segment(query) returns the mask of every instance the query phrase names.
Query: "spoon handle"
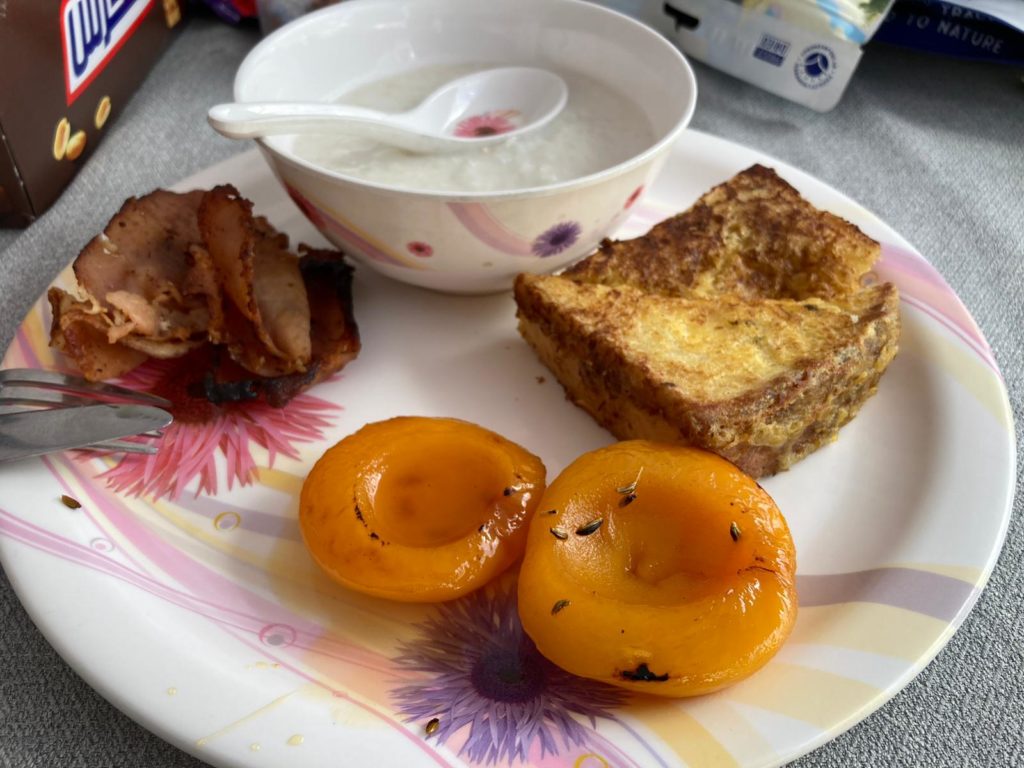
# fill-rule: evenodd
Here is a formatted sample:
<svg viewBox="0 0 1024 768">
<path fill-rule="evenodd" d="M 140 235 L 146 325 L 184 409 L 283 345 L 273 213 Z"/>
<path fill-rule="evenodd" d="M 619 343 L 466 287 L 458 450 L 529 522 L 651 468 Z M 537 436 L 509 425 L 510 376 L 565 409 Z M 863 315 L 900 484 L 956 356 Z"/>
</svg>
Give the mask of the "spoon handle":
<svg viewBox="0 0 1024 768">
<path fill-rule="evenodd" d="M 346 132 L 370 134 L 380 126 L 381 122 L 393 117 L 379 111 L 352 106 L 320 103 L 284 102 L 225 103 L 212 107 L 208 114 L 208 121 L 215 130 L 229 138 L 241 139 L 300 132 L 329 131 L 344 123 Z"/>
</svg>

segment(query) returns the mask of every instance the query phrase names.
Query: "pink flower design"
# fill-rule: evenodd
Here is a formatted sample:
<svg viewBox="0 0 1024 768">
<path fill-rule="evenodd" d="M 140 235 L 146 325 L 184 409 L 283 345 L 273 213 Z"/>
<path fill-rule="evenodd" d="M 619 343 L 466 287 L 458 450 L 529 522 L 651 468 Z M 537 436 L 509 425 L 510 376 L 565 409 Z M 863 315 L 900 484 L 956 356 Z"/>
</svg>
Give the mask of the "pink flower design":
<svg viewBox="0 0 1024 768">
<path fill-rule="evenodd" d="M 512 119 L 519 116 L 519 112 L 515 110 L 501 110 L 469 117 L 464 119 L 457 124 L 453 134 L 458 137 L 469 138 L 490 136 L 510 132 L 517 127 Z"/>
<path fill-rule="evenodd" d="M 306 394 L 299 394 L 280 409 L 257 400 L 216 404 L 190 394 L 192 386 L 199 383 L 206 368 L 197 364 L 192 355 L 172 360 L 150 360 L 124 377 L 121 383 L 125 386 L 157 394 L 171 401 L 174 421 L 163 433 L 155 455 L 124 454 L 115 466 L 99 475 L 116 491 L 133 496 L 151 495 L 154 499 L 179 497 L 193 478 L 200 478 L 195 494 L 215 494 L 218 488 L 217 453 L 224 457 L 227 470 L 227 485 L 230 489 L 236 481 L 243 486 L 252 483 L 258 469 L 250 449 L 254 444 L 268 451 L 268 466 L 272 467 L 278 454 L 297 459 L 296 444 L 321 439 L 330 422 L 324 415 L 340 409 L 337 405 Z"/>
<path fill-rule="evenodd" d="M 627 210 L 631 208 L 636 202 L 644 191 L 644 187 L 645 186 L 641 185 L 634 190 L 627 199 L 624 205 L 624 209 Z"/>
<path fill-rule="evenodd" d="M 413 255 L 418 257 L 425 258 L 432 256 L 434 252 L 432 246 L 424 242 L 418 241 L 411 241 L 406 246 L 407 250 Z"/>
</svg>

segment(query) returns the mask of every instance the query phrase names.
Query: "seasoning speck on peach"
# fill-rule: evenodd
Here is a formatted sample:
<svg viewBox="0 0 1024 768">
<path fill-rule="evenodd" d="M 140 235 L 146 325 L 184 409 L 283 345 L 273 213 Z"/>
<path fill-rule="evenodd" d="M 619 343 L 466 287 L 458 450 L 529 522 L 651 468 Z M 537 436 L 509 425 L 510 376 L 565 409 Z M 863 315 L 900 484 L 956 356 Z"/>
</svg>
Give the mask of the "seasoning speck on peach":
<svg viewBox="0 0 1024 768">
<path fill-rule="evenodd" d="M 432 602 L 453 599 L 478 588 L 520 559 L 525 546 L 528 521 L 539 504 L 545 481 L 545 469 L 540 459 L 506 438 L 477 425 L 455 419 L 404 416 L 369 424 L 326 451 L 307 477 L 301 493 L 299 518 L 302 534 L 312 557 L 328 575 L 347 587 L 371 595 L 405 602 Z"/>
<path fill-rule="evenodd" d="M 558 509 L 558 529 L 542 515 L 532 521 L 518 585 L 518 608 L 523 627 L 545 657 L 571 673 L 647 693 L 680 698 L 715 691 L 743 679 L 767 663 L 790 634 L 796 617 L 795 551 L 785 519 L 772 499 L 755 481 L 726 460 L 702 450 L 637 440 L 618 443 L 580 456 L 551 483 L 540 502 L 540 509 Z"/>
</svg>

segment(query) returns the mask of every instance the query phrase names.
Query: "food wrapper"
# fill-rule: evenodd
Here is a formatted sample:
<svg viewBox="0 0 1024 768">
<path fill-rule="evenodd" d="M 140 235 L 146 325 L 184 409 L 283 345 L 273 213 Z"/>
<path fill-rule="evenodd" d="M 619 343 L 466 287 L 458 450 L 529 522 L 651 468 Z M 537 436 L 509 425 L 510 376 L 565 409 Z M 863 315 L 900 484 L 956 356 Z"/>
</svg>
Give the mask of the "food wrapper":
<svg viewBox="0 0 1024 768">
<path fill-rule="evenodd" d="M 963 58 L 982 59 L 1018 65 L 1024 63 L 1024 2 L 1020 0 L 604 0 L 603 4 L 647 22 L 675 42 L 691 57 L 771 92 L 821 112 L 836 106 L 858 65 L 864 44 L 872 40 Z"/>
<path fill-rule="evenodd" d="M 306 13 L 323 8 L 341 1 L 339 0 L 258 0 L 259 19 L 262 32 L 267 34 Z"/>
<path fill-rule="evenodd" d="M 828 111 L 838 103 L 860 60 L 863 45 L 876 33 L 894 0 L 610 0 L 604 4 L 635 16 L 649 24 L 677 43 L 687 55 L 778 95 L 819 111 Z"/>
<path fill-rule="evenodd" d="M 255 0 L 199 0 L 200 4 L 210 10 L 219 18 L 235 25 L 245 19 L 255 18 L 258 13 Z"/>
<path fill-rule="evenodd" d="M 959 58 L 983 60 L 1019 66 L 1024 65 L 1024 1 L 1012 0 L 897 0 L 885 22 L 878 31 L 876 39 L 882 42 Z"/>
</svg>

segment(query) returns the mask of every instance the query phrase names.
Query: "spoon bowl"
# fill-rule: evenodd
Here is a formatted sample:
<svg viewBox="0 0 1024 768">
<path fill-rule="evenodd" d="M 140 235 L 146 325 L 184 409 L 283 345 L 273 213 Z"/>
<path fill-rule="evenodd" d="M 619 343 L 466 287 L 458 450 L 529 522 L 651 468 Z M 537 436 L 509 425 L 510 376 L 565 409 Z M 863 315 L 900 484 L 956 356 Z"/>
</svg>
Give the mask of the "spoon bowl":
<svg viewBox="0 0 1024 768">
<path fill-rule="evenodd" d="M 439 153 L 463 151 L 494 144 L 539 128 L 551 121 L 566 106 L 568 87 L 560 76 L 547 70 L 533 67 L 502 67 L 478 72 L 453 80 L 437 89 L 410 111 L 399 113 L 390 113 L 342 104 L 295 102 L 228 103 L 214 106 L 207 115 L 212 127 L 224 136 L 235 139 L 257 138 L 271 135 L 309 133 L 342 133 L 361 136 L 417 153 Z"/>
</svg>

